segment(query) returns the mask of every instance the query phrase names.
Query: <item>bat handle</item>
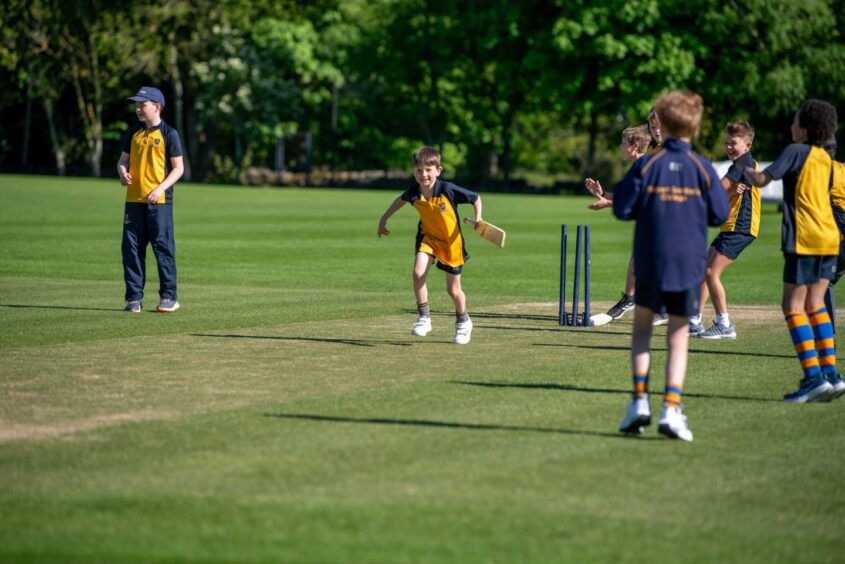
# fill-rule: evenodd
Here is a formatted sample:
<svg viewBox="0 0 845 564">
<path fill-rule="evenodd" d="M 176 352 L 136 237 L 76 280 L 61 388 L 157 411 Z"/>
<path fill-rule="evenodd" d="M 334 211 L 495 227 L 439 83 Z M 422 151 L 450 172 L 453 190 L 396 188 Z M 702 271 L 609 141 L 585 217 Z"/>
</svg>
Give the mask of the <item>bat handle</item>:
<svg viewBox="0 0 845 564">
<path fill-rule="evenodd" d="M 469 218 L 465 216 L 463 220 L 465 224 L 470 225 L 474 227 L 475 226 L 475 222 Z"/>
</svg>

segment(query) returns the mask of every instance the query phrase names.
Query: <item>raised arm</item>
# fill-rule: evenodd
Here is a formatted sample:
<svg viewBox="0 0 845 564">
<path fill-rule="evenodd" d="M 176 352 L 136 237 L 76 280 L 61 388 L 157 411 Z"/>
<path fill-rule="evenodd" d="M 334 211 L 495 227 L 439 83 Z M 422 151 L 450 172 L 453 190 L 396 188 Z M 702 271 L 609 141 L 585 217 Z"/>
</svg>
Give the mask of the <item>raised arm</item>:
<svg viewBox="0 0 845 564">
<path fill-rule="evenodd" d="M 756 171 L 754 168 L 748 167 L 744 171 L 744 177 L 749 181 L 751 185 L 761 188 L 770 183 L 773 179 L 772 175 L 766 171 Z"/>
<path fill-rule="evenodd" d="M 379 238 L 390 234 L 390 231 L 386 228 L 387 221 L 392 215 L 406 203 L 399 195 L 391 204 L 381 217 L 379 221 L 377 233 Z"/>
</svg>

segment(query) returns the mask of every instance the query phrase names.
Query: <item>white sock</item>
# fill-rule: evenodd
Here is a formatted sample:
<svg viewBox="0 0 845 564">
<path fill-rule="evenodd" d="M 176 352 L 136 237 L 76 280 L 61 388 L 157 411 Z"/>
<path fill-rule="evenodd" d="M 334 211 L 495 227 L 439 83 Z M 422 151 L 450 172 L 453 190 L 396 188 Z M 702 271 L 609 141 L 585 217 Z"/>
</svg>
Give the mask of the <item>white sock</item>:
<svg viewBox="0 0 845 564">
<path fill-rule="evenodd" d="M 695 325 L 697 325 L 701 324 L 702 320 L 702 314 L 700 313 L 689 317 L 689 322 Z"/>
<path fill-rule="evenodd" d="M 729 314 L 727 313 L 723 313 L 725 314 L 717 314 L 716 319 L 716 323 L 717 323 L 725 327 L 729 327 L 730 325 Z"/>
</svg>

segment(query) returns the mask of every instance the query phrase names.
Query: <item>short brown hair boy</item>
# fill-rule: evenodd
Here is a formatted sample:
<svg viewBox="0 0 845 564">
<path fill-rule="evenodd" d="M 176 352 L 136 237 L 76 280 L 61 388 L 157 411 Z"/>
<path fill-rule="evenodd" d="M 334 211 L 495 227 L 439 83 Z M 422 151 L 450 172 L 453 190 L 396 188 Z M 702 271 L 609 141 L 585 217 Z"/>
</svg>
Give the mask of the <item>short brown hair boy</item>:
<svg viewBox="0 0 845 564">
<path fill-rule="evenodd" d="M 639 125 L 626 128 L 622 133 L 622 139 L 628 144 L 633 147 L 636 147 L 638 153 L 644 153 L 647 151 L 651 138 L 647 125 Z"/>
<path fill-rule="evenodd" d="M 442 158 L 440 152 L 433 148 L 426 146 L 415 151 L 412 156 L 413 163 L 414 167 L 420 165 L 425 166 L 432 166 L 441 167 Z"/>
<path fill-rule="evenodd" d="M 739 121 L 737 122 L 732 122 L 727 124 L 725 130 L 725 134 L 731 137 L 738 137 L 746 141 L 749 145 L 753 143 L 755 133 L 753 128 L 748 121 Z"/>
<path fill-rule="evenodd" d="M 661 95 L 655 103 L 655 110 L 663 128 L 666 132 L 668 137 L 681 138 L 692 138 L 698 134 L 703 112 L 703 101 L 700 95 L 687 91 L 673 90 Z"/>
</svg>

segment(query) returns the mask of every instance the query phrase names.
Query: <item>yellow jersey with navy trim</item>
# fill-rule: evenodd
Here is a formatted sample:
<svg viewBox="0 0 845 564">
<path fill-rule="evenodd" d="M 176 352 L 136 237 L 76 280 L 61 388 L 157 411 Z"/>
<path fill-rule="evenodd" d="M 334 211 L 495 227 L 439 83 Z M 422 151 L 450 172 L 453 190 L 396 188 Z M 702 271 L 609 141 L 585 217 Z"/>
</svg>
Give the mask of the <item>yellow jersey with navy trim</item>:
<svg viewBox="0 0 845 564">
<path fill-rule="evenodd" d="M 790 144 L 766 170 L 772 178 L 783 180 L 784 208 L 782 227 L 782 252 L 811 256 L 824 256 L 839 255 L 839 233 L 837 228 L 831 203 L 831 176 L 833 172 L 832 161 L 829 154 L 821 147 L 804 144 Z"/>
<path fill-rule="evenodd" d="M 731 193 L 729 197 L 730 212 L 727 220 L 720 228 L 720 232 L 733 232 L 750 235 L 756 238 L 759 231 L 761 208 L 761 199 L 759 187 L 753 185 L 741 194 Z M 744 170 L 749 167 L 758 170 L 758 164 L 749 151 L 742 155 L 733 162 L 725 175 L 733 185 L 739 183 L 747 183 L 743 176 Z"/>
<path fill-rule="evenodd" d="M 137 123 L 130 128 L 124 139 L 122 151 L 129 154 L 129 172 L 132 178 L 132 183 L 127 185 L 126 202 L 146 203 L 144 198 L 164 181 L 171 169 L 171 158 L 182 156 L 181 140 L 175 129 L 163 121 L 156 126 L 146 127 L 144 123 Z M 171 185 L 156 204 L 172 203 L 173 190 Z"/>
<path fill-rule="evenodd" d="M 420 216 L 416 245 L 416 252 L 424 252 L 437 258 L 441 263 L 453 267 L 462 266 L 469 257 L 466 251 L 456 206 L 463 203 L 473 204 L 479 197 L 473 192 L 446 181 L 437 179 L 431 197 L 427 198 L 421 193 L 419 185 L 415 183 L 400 197 L 411 204 Z"/>
</svg>

